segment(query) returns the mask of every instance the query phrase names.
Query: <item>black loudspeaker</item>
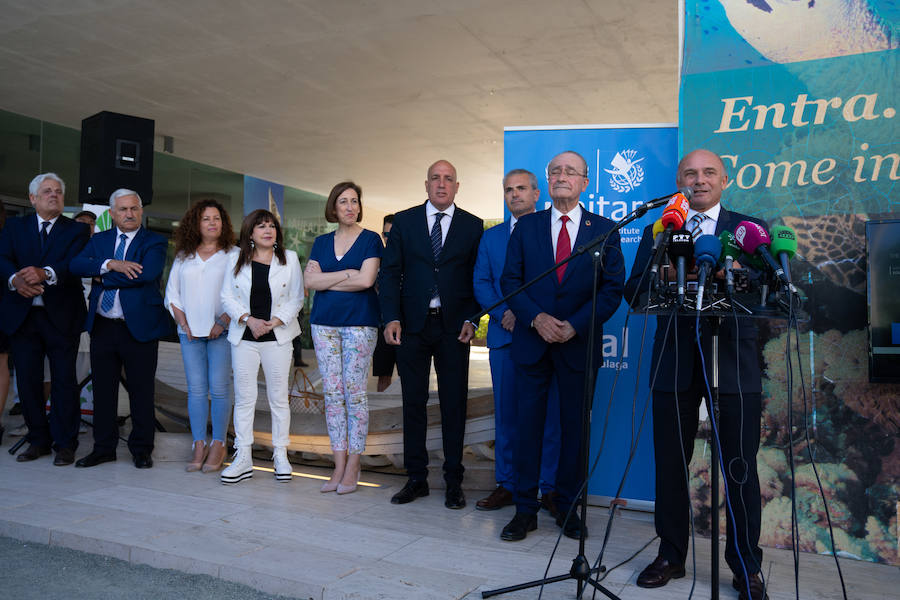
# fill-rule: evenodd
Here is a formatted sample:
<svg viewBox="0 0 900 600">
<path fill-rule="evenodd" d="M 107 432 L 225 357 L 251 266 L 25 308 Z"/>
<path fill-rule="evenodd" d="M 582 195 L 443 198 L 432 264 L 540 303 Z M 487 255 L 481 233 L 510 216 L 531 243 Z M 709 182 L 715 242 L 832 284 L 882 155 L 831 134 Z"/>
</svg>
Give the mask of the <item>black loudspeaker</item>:
<svg viewBox="0 0 900 600">
<path fill-rule="evenodd" d="M 155 125 L 153 120 L 104 111 L 82 120 L 80 160 L 79 200 L 84 203 L 106 204 L 115 189 L 124 188 L 134 190 L 139 194 L 144 205 L 150 204 L 152 200 L 153 148 Z"/>
</svg>

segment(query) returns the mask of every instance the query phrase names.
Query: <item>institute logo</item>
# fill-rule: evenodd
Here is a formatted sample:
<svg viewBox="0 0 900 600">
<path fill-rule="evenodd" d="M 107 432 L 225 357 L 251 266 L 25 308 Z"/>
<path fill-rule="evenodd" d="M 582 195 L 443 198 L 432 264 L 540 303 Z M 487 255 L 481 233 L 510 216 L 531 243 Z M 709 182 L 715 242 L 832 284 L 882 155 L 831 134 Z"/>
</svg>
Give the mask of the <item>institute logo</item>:
<svg viewBox="0 0 900 600">
<path fill-rule="evenodd" d="M 612 189 L 620 193 L 626 193 L 630 192 L 641 185 L 644 179 L 644 172 L 642 168 L 639 164 L 645 158 L 637 158 L 637 151 L 633 149 L 628 149 L 617 153 L 610 162 L 611 169 L 604 169 L 610 176 L 609 183 Z"/>
</svg>

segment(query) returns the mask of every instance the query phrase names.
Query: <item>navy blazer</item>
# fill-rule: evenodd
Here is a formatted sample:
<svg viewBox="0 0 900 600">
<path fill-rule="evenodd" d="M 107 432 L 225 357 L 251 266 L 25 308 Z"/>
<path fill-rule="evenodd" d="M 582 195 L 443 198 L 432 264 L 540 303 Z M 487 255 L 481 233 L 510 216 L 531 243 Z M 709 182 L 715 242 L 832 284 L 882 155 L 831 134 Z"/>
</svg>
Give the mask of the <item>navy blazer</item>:
<svg viewBox="0 0 900 600">
<path fill-rule="evenodd" d="M 70 272 L 70 261 L 84 246 L 90 235 L 88 226 L 60 215 L 49 232 L 46 248 L 42 252 L 37 214 L 9 219 L 0 234 L 0 276 L 4 290 L 0 299 L 1 329 L 8 334 L 13 334 L 21 325 L 34 301 L 8 289 L 9 278 L 21 269 L 30 266 L 52 268 L 56 274 L 57 284 L 45 286 L 42 296 L 51 323 L 62 332 L 76 336 L 82 329 L 85 313 L 83 290 L 80 278 Z"/>
<path fill-rule="evenodd" d="M 503 271 L 510 234 L 510 219 L 509 219 L 485 231 L 480 242 L 474 270 L 474 293 L 483 310 L 497 303 L 503 296 L 500 286 L 500 279 Z M 512 334 L 501 326 L 502 316 L 510 306 L 504 303 L 489 312 L 490 316 L 486 343 L 489 348 L 498 348 L 510 344 L 512 340 Z"/>
<path fill-rule="evenodd" d="M 649 374 L 657 373 L 655 381 L 651 381 L 653 391 L 665 392 L 686 391 L 690 386 L 693 378 L 696 340 L 696 318 L 692 316 L 683 316 L 672 322 L 666 335 L 667 316 L 658 315 Z M 755 319 L 750 317 L 738 317 L 736 326 L 734 319 L 726 318 L 721 325 L 719 335 L 719 387 L 721 393 L 761 393 L 761 374 L 757 341 L 758 331 Z M 640 293 L 648 289 L 649 281 L 642 277 L 648 267 L 652 254 L 653 237 L 652 224 L 645 227 L 625 291 L 625 298 L 635 306 L 640 304 Z M 716 226 L 716 235 L 726 231 L 733 231 L 742 220 L 752 221 L 769 230 L 764 221 L 734 212 L 728 211 L 722 207 Z M 711 365 L 711 333 L 708 323 L 700 319 L 701 342 L 708 373 Z M 677 362 L 675 358 L 676 343 L 679 351 Z M 662 361 L 658 371 L 656 366 Z"/>
<path fill-rule="evenodd" d="M 456 206 L 438 262 L 434 260 L 424 203 L 409 209 L 396 213 L 383 256 L 379 276 L 379 296 L 383 323 L 400 320 L 404 332 L 417 333 L 424 328 L 433 287 L 437 285 L 441 303 L 444 326 L 447 330 L 460 331 L 465 320 L 481 311 L 472 288 L 474 266 L 483 229 L 483 220 Z"/>
<path fill-rule="evenodd" d="M 101 277 L 101 283 L 92 285 L 85 328 L 90 332 L 93 326 L 94 319 L 103 291 L 107 289 L 118 289 L 126 325 L 135 339 L 142 342 L 158 339 L 168 334 L 170 330 L 169 315 L 163 307 L 163 300 L 160 291 L 160 280 L 166 259 L 167 241 L 164 237 L 141 227 L 128 247 L 125 260 L 140 263 L 143 268 L 142 273 L 134 279 L 129 279 L 123 274 L 111 271 L 101 276 L 100 271 L 103 263 L 114 256 L 115 246 L 118 242 L 118 230 L 114 227 L 106 231 L 95 234 L 81 252 L 71 261 L 70 270 L 79 277 Z"/>
<path fill-rule="evenodd" d="M 540 360 L 549 346 L 530 324 L 539 313 L 544 312 L 560 320 L 568 321 L 576 331 L 575 337 L 560 345 L 567 364 L 573 371 L 583 371 L 590 323 L 592 299 L 596 296 L 596 323 L 594 353 L 598 367 L 602 356 L 602 326 L 616 311 L 622 300 L 624 277 L 624 267 L 618 231 L 612 231 L 604 247 L 598 287 L 593 290 L 593 269 L 592 250 L 576 257 L 568 263 L 561 283 L 553 272 L 523 292 L 510 298 L 508 302 L 516 317 L 516 324 L 513 331 L 512 357 L 515 362 L 522 364 L 533 364 Z M 551 209 L 521 217 L 510 238 L 501 283 L 502 293 L 508 294 L 554 265 L 555 261 L 551 237 Z M 575 249 L 611 231 L 615 226 L 611 220 L 584 210 L 574 245 Z"/>
</svg>

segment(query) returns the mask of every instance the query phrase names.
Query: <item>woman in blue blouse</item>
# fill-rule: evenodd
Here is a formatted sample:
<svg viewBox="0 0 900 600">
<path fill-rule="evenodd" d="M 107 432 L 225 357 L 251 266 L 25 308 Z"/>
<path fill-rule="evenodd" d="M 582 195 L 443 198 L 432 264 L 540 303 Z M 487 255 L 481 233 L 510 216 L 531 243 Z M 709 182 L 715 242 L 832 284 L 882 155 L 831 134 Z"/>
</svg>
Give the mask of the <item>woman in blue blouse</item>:
<svg viewBox="0 0 900 600">
<path fill-rule="evenodd" d="M 379 234 L 362 228 L 358 223 L 362 217 L 361 188 L 350 180 L 338 184 L 332 189 L 325 207 L 326 221 L 338 223 L 338 230 L 318 237 L 314 242 L 304 276 L 305 285 L 316 292 L 310 317 L 311 331 L 325 394 L 326 420 L 336 467 L 331 477 L 321 488 L 321 492 L 349 493 L 356 490 L 360 469 L 360 461 L 368 431 L 367 378 L 376 341 L 379 309 L 374 286 L 383 249 Z"/>
</svg>

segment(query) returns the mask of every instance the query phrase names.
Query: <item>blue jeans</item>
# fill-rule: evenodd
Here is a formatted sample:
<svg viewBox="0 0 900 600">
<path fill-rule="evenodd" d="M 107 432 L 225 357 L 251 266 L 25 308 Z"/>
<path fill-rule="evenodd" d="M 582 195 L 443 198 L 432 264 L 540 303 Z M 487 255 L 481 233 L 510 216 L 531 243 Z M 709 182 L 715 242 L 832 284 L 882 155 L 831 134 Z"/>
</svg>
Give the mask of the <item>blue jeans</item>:
<svg viewBox="0 0 900 600">
<path fill-rule="evenodd" d="M 180 342 L 188 389 L 188 410 L 193 439 L 197 441 L 206 439 L 207 420 L 211 412 L 212 432 L 212 440 L 225 441 L 231 409 L 231 346 L 224 334 L 213 340 L 196 337 L 190 342 L 185 334 L 179 333 Z"/>
</svg>

